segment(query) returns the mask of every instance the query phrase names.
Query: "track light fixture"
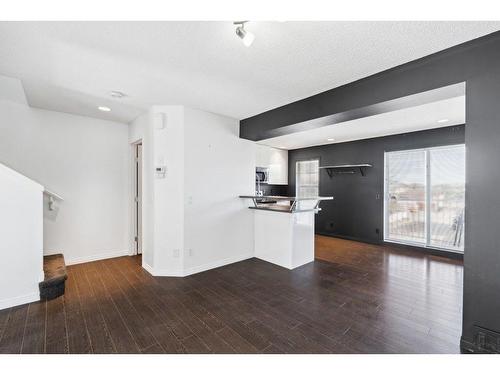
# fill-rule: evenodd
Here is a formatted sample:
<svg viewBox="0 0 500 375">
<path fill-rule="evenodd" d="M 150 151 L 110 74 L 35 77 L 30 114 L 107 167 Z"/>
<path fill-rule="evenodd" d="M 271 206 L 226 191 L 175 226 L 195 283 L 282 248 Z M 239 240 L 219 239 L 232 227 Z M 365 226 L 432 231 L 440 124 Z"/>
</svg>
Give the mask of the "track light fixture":
<svg viewBox="0 0 500 375">
<path fill-rule="evenodd" d="M 244 27 L 246 22 L 249 22 L 247 21 L 237 21 L 232 24 L 237 25 L 236 31 L 236 35 L 240 38 L 242 39 L 243 44 L 247 47 L 249 47 L 253 42 L 255 38 L 254 34 L 248 31 L 246 31 Z"/>
</svg>

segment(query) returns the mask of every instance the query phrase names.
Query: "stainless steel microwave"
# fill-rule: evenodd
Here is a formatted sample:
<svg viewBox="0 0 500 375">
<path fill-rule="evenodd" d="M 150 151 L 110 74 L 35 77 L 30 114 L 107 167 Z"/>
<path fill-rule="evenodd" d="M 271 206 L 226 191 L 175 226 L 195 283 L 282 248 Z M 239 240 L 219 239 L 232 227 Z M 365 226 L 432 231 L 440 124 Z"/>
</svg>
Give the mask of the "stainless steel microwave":
<svg viewBox="0 0 500 375">
<path fill-rule="evenodd" d="M 255 181 L 257 182 L 264 183 L 268 183 L 269 179 L 269 170 L 268 168 L 260 167 L 256 167 L 256 177 Z"/>
</svg>

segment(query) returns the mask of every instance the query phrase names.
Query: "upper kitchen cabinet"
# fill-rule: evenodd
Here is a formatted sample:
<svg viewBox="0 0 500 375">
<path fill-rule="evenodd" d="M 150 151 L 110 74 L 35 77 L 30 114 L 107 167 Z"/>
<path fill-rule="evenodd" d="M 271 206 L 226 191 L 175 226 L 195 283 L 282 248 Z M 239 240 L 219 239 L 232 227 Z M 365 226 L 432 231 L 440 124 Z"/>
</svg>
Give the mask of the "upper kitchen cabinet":
<svg viewBox="0 0 500 375">
<path fill-rule="evenodd" d="M 269 169 L 269 177 L 268 184 L 281 185 L 288 185 L 288 151 L 274 148 L 257 144 L 256 151 L 256 167 L 264 167 Z"/>
</svg>

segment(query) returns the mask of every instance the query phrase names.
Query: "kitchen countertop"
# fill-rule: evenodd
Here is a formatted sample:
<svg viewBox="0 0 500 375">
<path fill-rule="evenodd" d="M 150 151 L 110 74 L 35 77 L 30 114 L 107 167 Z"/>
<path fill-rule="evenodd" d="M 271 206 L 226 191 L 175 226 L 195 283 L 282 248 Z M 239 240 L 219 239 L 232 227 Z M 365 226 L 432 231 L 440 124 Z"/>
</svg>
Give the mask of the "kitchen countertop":
<svg viewBox="0 0 500 375">
<path fill-rule="evenodd" d="M 312 200 L 317 201 L 327 200 L 331 200 L 335 199 L 332 196 L 328 197 L 323 196 L 313 197 L 309 197 L 305 198 L 288 196 L 268 196 L 246 195 L 240 195 L 239 198 L 258 199 L 280 200 L 283 201 L 287 200 L 294 201 L 308 201 Z"/>
<path fill-rule="evenodd" d="M 254 206 L 249 207 L 250 209 L 288 213 L 311 212 L 316 212 L 320 211 L 319 205 L 320 201 L 329 200 L 333 200 L 333 197 L 310 197 L 306 198 L 283 196 L 268 196 L 246 195 L 242 195 L 238 198 L 247 199 L 253 199 Z M 316 201 L 315 207 L 305 208 L 301 208 L 297 206 L 301 203 L 307 201 Z M 283 202 L 288 201 L 293 203 L 290 204 L 280 204 L 279 201 Z"/>
</svg>

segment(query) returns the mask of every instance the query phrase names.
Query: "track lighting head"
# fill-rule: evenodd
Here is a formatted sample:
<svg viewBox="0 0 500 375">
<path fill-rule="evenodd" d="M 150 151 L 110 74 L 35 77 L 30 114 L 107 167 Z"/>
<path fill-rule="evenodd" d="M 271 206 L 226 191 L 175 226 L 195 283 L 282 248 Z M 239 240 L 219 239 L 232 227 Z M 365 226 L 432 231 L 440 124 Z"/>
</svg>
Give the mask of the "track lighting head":
<svg viewBox="0 0 500 375">
<path fill-rule="evenodd" d="M 238 25 L 236 29 L 236 35 L 240 38 L 242 39 L 243 44 L 247 47 L 249 47 L 253 42 L 255 38 L 254 34 L 246 30 L 245 30 L 244 26 L 247 21 L 238 21 L 233 23 L 235 24 L 233 25 Z"/>
</svg>

